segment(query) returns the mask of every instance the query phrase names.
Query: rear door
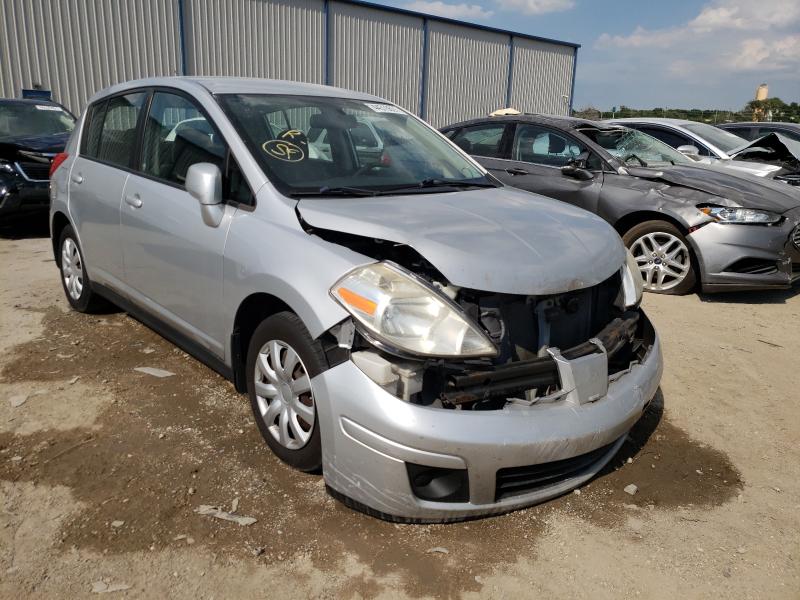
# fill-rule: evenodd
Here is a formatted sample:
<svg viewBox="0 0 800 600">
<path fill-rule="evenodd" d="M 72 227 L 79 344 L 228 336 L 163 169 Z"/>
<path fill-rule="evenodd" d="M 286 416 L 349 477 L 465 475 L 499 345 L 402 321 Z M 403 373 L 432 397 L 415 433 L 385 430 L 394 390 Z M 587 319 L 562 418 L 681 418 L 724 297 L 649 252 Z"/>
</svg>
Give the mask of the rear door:
<svg viewBox="0 0 800 600">
<path fill-rule="evenodd" d="M 131 92 L 96 103 L 87 110 L 87 122 L 82 132 L 80 150 L 70 172 L 69 191 L 69 211 L 72 222 L 76 228 L 90 278 L 96 282 L 118 288 L 123 275 L 122 250 L 119 240 L 120 208 L 124 187 L 129 176 L 138 122 L 147 96 L 146 92 Z"/>
<path fill-rule="evenodd" d="M 597 211 L 599 196 L 603 181 L 602 164 L 599 158 L 572 136 L 559 130 L 532 123 L 518 123 L 513 131 L 510 159 L 505 161 L 505 174 L 499 178 L 510 185 L 579 206 L 593 212 Z M 590 180 L 579 180 L 562 174 L 561 167 L 582 156 L 588 156 L 586 167 L 594 173 L 594 178 Z"/>
<path fill-rule="evenodd" d="M 192 164 L 204 162 L 216 164 L 224 173 L 227 160 L 227 146 L 216 128 L 192 99 L 176 91 L 156 90 L 153 95 L 143 128 L 141 149 L 138 156 L 136 172 L 131 174 L 125 189 L 121 213 L 121 233 L 126 281 L 133 289 L 136 300 L 194 342 L 221 357 L 223 352 L 225 334 L 220 320 L 215 318 L 222 301 L 223 252 L 230 222 L 236 207 L 225 204 L 226 213 L 220 225 L 213 227 L 203 222 L 198 201 L 185 190 L 186 174 Z"/>
</svg>

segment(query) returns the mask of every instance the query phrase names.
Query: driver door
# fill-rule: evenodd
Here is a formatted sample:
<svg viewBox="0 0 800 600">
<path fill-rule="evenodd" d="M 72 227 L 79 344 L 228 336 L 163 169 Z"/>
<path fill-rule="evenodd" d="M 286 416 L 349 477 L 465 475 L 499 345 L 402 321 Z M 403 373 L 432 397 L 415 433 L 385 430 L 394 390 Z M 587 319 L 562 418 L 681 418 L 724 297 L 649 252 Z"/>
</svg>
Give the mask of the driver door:
<svg viewBox="0 0 800 600">
<path fill-rule="evenodd" d="M 495 173 L 500 179 L 509 185 L 566 202 L 596 213 L 603 181 L 603 174 L 600 160 L 585 147 L 570 136 L 560 131 L 532 123 L 518 123 L 514 130 L 510 156 L 503 173 Z M 561 168 L 582 155 L 588 156 L 587 167 L 595 176 L 589 180 L 580 180 L 562 173 Z"/>
</svg>

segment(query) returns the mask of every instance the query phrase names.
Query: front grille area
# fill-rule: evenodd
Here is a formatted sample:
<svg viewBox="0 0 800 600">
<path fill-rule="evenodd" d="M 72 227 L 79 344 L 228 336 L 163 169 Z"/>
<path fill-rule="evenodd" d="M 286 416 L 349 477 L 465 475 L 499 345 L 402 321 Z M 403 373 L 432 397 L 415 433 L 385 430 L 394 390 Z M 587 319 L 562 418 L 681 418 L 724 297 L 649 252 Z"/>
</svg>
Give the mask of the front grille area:
<svg viewBox="0 0 800 600">
<path fill-rule="evenodd" d="M 50 164 L 48 163 L 32 162 L 20 162 L 16 164 L 17 168 L 25 178 L 36 181 L 45 181 L 49 180 L 49 172 Z"/>
<path fill-rule="evenodd" d="M 499 501 L 508 498 L 532 492 L 553 485 L 580 474 L 588 469 L 603 457 L 612 447 L 614 443 L 612 443 L 582 455 L 557 461 L 528 466 L 504 468 L 497 471 L 495 500 Z"/>
<path fill-rule="evenodd" d="M 800 225 L 798 225 L 794 230 L 792 234 L 792 241 L 794 245 L 797 249 L 800 249 Z"/>
</svg>

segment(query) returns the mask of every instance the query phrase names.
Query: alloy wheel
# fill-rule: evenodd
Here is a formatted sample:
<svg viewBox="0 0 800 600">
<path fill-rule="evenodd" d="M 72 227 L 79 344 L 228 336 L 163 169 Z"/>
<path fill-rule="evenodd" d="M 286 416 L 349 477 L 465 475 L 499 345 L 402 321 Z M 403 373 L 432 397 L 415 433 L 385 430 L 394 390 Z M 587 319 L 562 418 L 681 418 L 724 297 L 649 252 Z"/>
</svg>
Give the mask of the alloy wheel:
<svg viewBox="0 0 800 600">
<path fill-rule="evenodd" d="M 72 300 L 77 301 L 80 299 L 83 289 L 83 282 L 84 280 L 81 255 L 77 245 L 72 238 L 66 237 L 63 242 L 61 256 L 61 265 L 62 275 L 67 292 Z"/>
<path fill-rule="evenodd" d="M 674 235 L 664 232 L 652 232 L 644 235 L 634 240 L 630 247 L 642 276 L 645 290 L 660 292 L 671 289 L 679 285 L 684 281 L 691 269 L 691 255 L 684 242 Z"/>
<path fill-rule="evenodd" d="M 255 366 L 255 395 L 260 414 L 270 433 L 279 444 L 291 450 L 299 449 L 307 444 L 312 435 L 316 416 L 315 404 L 309 376 L 304 364 L 295 350 L 287 344 L 278 340 L 270 340 L 259 351 Z"/>
</svg>

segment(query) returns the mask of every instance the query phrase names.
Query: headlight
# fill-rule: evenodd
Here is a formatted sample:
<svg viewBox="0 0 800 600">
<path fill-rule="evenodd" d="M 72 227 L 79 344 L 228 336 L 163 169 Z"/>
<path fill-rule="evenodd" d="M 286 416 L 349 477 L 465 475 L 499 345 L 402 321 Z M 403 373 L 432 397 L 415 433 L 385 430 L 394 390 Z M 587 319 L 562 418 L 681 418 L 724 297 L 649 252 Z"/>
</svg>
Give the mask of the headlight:
<svg viewBox="0 0 800 600">
<path fill-rule="evenodd" d="M 725 223 L 752 224 L 769 224 L 778 222 L 782 216 L 768 211 L 756 209 L 708 206 L 698 208 L 701 212 L 713 218 L 718 222 Z"/>
<path fill-rule="evenodd" d="M 16 174 L 16 170 L 11 162 L 0 158 L 0 172 L 5 172 L 13 174 Z"/>
<path fill-rule="evenodd" d="M 458 306 L 439 294 L 425 283 L 396 265 L 389 263 L 377 263 L 353 269 L 331 288 L 331 294 L 356 320 L 363 328 L 368 336 L 399 350 L 418 355 L 436 357 L 475 357 L 496 355 L 497 349 L 484 333 L 462 313 Z"/>
<path fill-rule="evenodd" d="M 622 270 L 622 289 L 624 308 L 630 308 L 640 305 L 643 293 L 643 279 L 638 265 L 630 250 L 626 250 L 626 263 Z"/>
</svg>

